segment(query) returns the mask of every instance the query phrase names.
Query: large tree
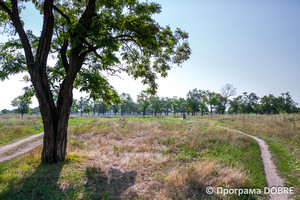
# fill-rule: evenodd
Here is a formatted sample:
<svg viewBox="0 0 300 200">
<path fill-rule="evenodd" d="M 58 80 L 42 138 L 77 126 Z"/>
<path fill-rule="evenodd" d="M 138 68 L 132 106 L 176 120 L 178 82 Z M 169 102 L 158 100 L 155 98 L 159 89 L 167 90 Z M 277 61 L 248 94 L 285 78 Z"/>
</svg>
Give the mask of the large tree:
<svg viewBox="0 0 300 200">
<path fill-rule="evenodd" d="M 196 88 L 194 89 L 189 91 L 187 95 L 186 101 L 188 105 L 192 112 L 192 115 L 196 115 L 197 111 L 198 113 L 200 109 L 199 108 L 200 101 L 201 97 L 200 90 L 199 92 Z"/>
<path fill-rule="evenodd" d="M 6 33 L 18 33 L 19 39 L 13 39 L 1 46 L 1 71 L 0 76 L 3 81 L 11 74 L 27 71 L 40 107 L 44 128 L 44 136 L 42 158 L 43 163 L 51 163 L 63 161 L 66 155 L 68 121 L 72 102 L 72 91 L 74 87 L 89 93 L 91 99 L 102 99 L 108 103 L 119 103 L 120 100 L 117 93 L 109 83 L 106 76 L 120 72 L 125 72 L 135 78 L 142 78 L 142 83 L 149 85 L 148 91 L 154 93 L 157 88 L 156 79 L 158 73 L 165 78 L 172 64 L 180 64 L 189 58 L 191 52 L 187 40 L 189 34 L 177 28 L 173 33 L 169 27 L 162 27 L 152 18 L 153 14 L 160 13 L 161 7 L 156 3 L 140 2 L 136 0 L 94 0 L 74 1 L 31 0 L 35 7 L 43 16 L 43 24 L 40 36 L 35 36 L 32 32 L 24 30 L 24 23 L 20 17 L 20 13 L 25 9 L 24 1 L 12 0 L 0 0 L 0 25 L 5 28 Z M 55 66 L 48 66 L 47 63 L 50 53 L 57 58 Z M 54 101 L 53 95 L 58 95 L 57 102 Z"/>
</svg>

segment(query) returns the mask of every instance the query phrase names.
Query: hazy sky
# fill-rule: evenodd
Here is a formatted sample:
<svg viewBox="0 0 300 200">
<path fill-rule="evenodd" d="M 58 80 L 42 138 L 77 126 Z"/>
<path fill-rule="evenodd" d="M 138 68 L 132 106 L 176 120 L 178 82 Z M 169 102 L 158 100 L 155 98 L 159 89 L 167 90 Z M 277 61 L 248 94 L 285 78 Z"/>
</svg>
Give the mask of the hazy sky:
<svg viewBox="0 0 300 200">
<path fill-rule="evenodd" d="M 299 77 L 300 71 L 300 1 L 295 0 L 189 0 L 155 0 L 162 5 L 162 13 L 154 17 L 162 25 L 169 25 L 174 29 L 178 26 L 190 34 L 190 45 L 192 49 L 192 55 L 189 61 L 185 62 L 181 68 L 174 66 L 166 79 L 159 79 L 158 96 L 171 96 L 185 97 L 188 91 L 194 88 L 219 92 L 220 88 L 227 83 L 232 83 L 237 89 L 239 95 L 245 92 L 253 92 L 260 96 L 271 94 L 277 96 L 281 93 L 289 91 L 295 101 L 300 103 L 300 81 Z M 23 76 L 12 76 L 9 81 L 0 82 L 0 110 L 6 108 L 11 109 L 10 103 L 14 98 L 22 93 L 21 89 L 24 84 L 21 80 Z M 110 80 L 118 91 L 130 93 L 134 98 L 144 88 L 139 81 L 134 81 L 124 75 L 122 80 L 115 77 Z M 32 28 L 37 34 L 40 30 L 42 18 L 29 9 L 23 16 L 27 28 Z M 3 35 L 0 40 L 2 43 L 7 38 Z M 79 97 L 79 93 L 75 91 L 75 98 Z"/>
</svg>

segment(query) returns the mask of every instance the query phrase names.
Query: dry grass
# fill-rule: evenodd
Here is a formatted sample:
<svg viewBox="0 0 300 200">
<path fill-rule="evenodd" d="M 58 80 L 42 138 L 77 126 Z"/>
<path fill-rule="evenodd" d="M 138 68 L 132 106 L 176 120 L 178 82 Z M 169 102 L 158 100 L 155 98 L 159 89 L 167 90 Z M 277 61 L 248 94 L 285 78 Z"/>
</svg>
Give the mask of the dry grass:
<svg viewBox="0 0 300 200">
<path fill-rule="evenodd" d="M 9 162 L 0 164 L 0 181 L 7 183 L 0 185 L 0 198 L 49 199 L 157 199 L 231 199 L 240 197 L 230 196 L 207 195 L 204 189 L 208 186 L 216 187 L 220 186 L 230 188 L 234 187 L 243 188 L 252 188 L 264 186 L 264 178 L 259 149 L 257 145 L 249 138 L 223 130 L 217 129 L 209 122 L 201 121 L 185 121 L 181 120 L 173 121 L 163 120 L 149 121 L 141 119 L 135 120 L 120 119 L 120 120 L 94 119 L 84 123 L 73 123 L 69 129 L 67 162 L 60 163 L 48 166 L 40 163 L 41 148 L 33 151 L 23 157 L 17 158 L 15 162 Z M 252 198 L 254 196 L 248 196 L 244 199 Z"/>
<path fill-rule="evenodd" d="M 134 184 L 123 192 L 123 198 L 132 197 L 132 193 L 142 199 L 174 199 L 198 198 L 206 196 L 205 189 L 207 186 L 242 187 L 247 187 L 250 180 L 248 174 L 240 167 L 234 167 L 230 165 L 233 163 L 225 163 L 216 157 L 216 159 L 209 159 L 203 158 L 210 148 L 218 142 L 223 141 L 228 143 L 233 146 L 240 146 L 242 141 L 246 146 L 250 145 L 250 141 L 241 136 L 221 130 L 215 130 L 211 124 L 207 122 L 192 122 L 180 121 L 176 122 L 160 121 L 151 122 L 147 121 L 128 121 L 124 118 L 117 121 L 95 121 L 87 124 L 79 125 L 70 129 L 68 152 L 76 153 L 87 158 L 86 167 L 100 168 L 106 172 L 113 168 L 123 171 L 136 171 L 136 179 Z M 181 149 L 203 149 L 202 155 L 198 157 L 187 157 L 181 158 Z M 161 154 L 166 151 L 170 152 Z"/>
<path fill-rule="evenodd" d="M 176 169 L 172 169 L 168 174 L 166 178 L 166 182 L 161 192 L 161 199 L 166 199 L 170 198 L 175 199 L 184 199 L 196 197 L 201 197 L 202 199 L 209 198 L 209 195 L 205 195 L 205 191 L 206 187 L 211 186 L 215 189 L 220 186 L 228 188 L 237 188 L 245 184 L 247 175 L 240 169 L 231 167 L 225 166 L 218 162 L 213 160 L 203 159 L 205 160 L 200 160 L 180 170 Z"/>
</svg>

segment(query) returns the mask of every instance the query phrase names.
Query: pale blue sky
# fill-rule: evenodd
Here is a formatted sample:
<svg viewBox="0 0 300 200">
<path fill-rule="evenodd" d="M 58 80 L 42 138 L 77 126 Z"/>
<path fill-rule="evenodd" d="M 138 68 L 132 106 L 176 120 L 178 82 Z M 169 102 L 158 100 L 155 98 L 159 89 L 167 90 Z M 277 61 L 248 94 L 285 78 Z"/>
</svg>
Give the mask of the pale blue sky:
<svg viewBox="0 0 300 200">
<path fill-rule="evenodd" d="M 154 0 L 162 5 L 162 11 L 160 15 L 156 15 L 155 19 L 162 25 L 169 25 L 174 29 L 178 26 L 190 34 L 190 44 L 193 53 L 190 60 L 184 63 L 182 68 L 174 67 L 167 78 L 159 80 L 160 87 L 158 91 L 158 96 L 173 96 L 184 97 L 188 91 L 194 88 L 218 92 L 222 85 L 232 83 L 237 89 L 239 95 L 245 92 L 254 92 L 260 96 L 271 94 L 277 96 L 281 93 L 289 91 L 295 101 L 300 102 L 300 81 L 299 77 L 300 71 L 300 1 L 295 0 L 189 0 Z M 13 98 L 21 94 L 20 77 L 11 77 L 10 81 L 0 82 L 0 92 L 8 97 L 0 99 L 0 109 L 11 108 L 10 103 Z M 112 83 L 119 92 L 128 92 L 134 97 L 144 88 L 140 83 L 123 76 L 124 81 L 117 78 L 111 78 Z M 29 10 L 23 16 L 29 27 L 38 32 L 41 25 L 39 16 Z M 6 38 L 1 36 L 1 42 Z M 75 97 L 80 96 L 75 91 Z"/>
</svg>

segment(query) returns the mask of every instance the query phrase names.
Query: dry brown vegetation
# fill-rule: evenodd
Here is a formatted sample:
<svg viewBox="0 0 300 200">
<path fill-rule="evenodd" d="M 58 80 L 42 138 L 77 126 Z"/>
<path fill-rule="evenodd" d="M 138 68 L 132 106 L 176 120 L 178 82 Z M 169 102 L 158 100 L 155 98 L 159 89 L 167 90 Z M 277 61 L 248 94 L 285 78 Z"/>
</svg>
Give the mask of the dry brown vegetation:
<svg viewBox="0 0 300 200">
<path fill-rule="evenodd" d="M 189 120 L 182 120 L 174 118 L 146 118 L 75 118 L 70 120 L 67 161 L 53 165 L 43 165 L 40 161 L 41 148 L 32 151 L 14 160 L 0 163 L 0 192 L 0 198 L 9 199 L 21 198 L 26 199 L 169 199 L 247 199 L 256 198 L 256 196 L 223 196 L 219 194 L 207 195 L 205 191 L 206 186 L 230 188 L 261 188 L 266 186 L 258 144 L 250 138 L 242 135 L 225 130 L 216 128 L 213 122 L 195 119 Z M 260 199 L 266 196 L 259 196 Z"/>
<path fill-rule="evenodd" d="M 245 187 L 251 181 L 242 164 L 241 167 L 231 165 L 222 161 L 216 157 L 207 158 L 199 153 L 199 156 L 192 156 L 180 157 L 178 151 L 184 145 L 191 149 L 196 148 L 203 149 L 202 154 L 206 154 L 209 148 L 204 145 L 212 145 L 216 141 L 226 141 L 234 146 L 238 146 L 244 143 L 246 148 L 251 142 L 248 138 L 220 130 L 213 129 L 212 124 L 208 122 L 194 121 L 180 121 L 176 122 L 160 121 L 151 122 L 147 121 L 128 121 L 124 118 L 117 121 L 97 121 L 73 127 L 70 131 L 68 152 L 72 153 L 78 156 L 87 158 L 82 164 L 89 168 L 100 169 L 108 175 L 111 169 L 116 169 L 124 174 L 126 172 L 134 172 L 134 176 L 135 182 L 122 193 L 122 198 L 133 197 L 144 199 L 185 199 L 189 198 L 196 199 L 203 199 L 213 197 L 206 195 L 205 190 L 206 186 L 211 186 L 215 187 L 220 186 L 231 188 L 236 187 Z M 125 180 L 129 177 L 123 177 Z"/>
</svg>

